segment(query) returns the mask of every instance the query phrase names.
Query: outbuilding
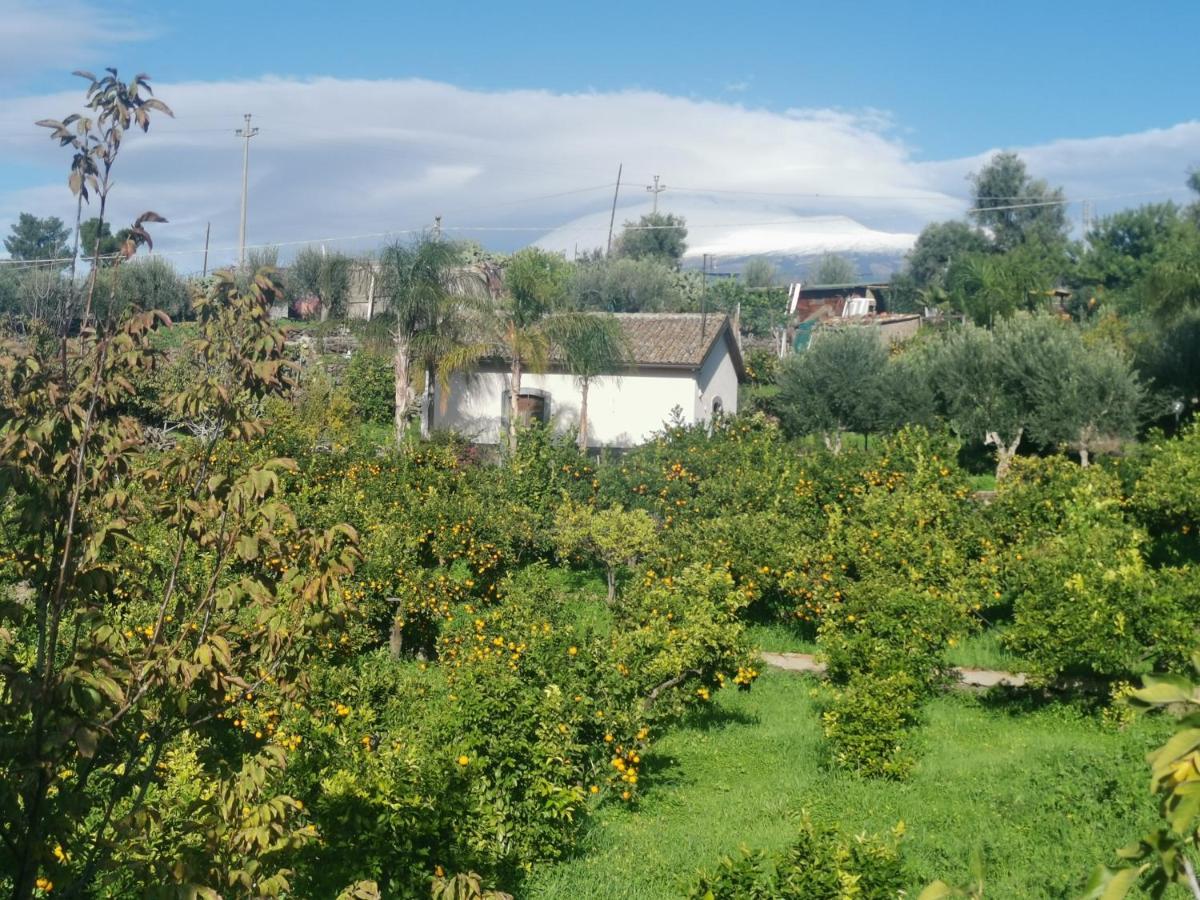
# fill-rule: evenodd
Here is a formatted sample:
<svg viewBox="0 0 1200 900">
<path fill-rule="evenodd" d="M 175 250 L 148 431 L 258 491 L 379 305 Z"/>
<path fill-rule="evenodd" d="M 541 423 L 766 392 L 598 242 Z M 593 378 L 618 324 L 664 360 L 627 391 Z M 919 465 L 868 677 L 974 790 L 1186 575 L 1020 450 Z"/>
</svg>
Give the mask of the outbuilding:
<svg viewBox="0 0 1200 900">
<path fill-rule="evenodd" d="M 588 393 L 587 446 L 627 448 L 646 441 L 676 415 L 685 424 L 709 422 L 715 415 L 737 413 L 738 385 L 746 378 L 736 326 L 725 314 L 683 313 L 616 313 L 632 354 L 629 366 L 591 380 Z M 436 384 L 431 413 L 433 428 L 453 430 L 480 444 L 498 444 L 507 430 L 509 410 L 509 360 L 497 357 L 482 360 L 472 371 L 453 375 L 445 392 Z M 578 380 L 559 363 L 552 362 L 546 373 L 523 373 L 518 403 L 523 419 L 541 421 L 562 432 L 578 426 L 582 393 Z"/>
</svg>

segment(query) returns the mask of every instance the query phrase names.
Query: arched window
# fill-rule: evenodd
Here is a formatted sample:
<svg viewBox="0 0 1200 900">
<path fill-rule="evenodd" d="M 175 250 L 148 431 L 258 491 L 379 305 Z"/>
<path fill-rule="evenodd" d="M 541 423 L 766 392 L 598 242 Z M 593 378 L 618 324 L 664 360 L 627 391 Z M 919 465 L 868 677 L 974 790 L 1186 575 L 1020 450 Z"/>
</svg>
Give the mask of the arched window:
<svg viewBox="0 0 1200 900">
<path fill-rule="evenodd" d="M 723 400 L 719 397 L 715 397 L 712 402 L 712 416 L 714 419 L 720 417 L 723 412 Z"/>
<path fill-rule="evenodd" d="M 551 398 L 549 392 L 535 388 L 522 388 L 518 397 L 518 414 L 520 422 L 524 427 L 534 423 L 545 424 L 549 422 L 551 410 Z M 509 390 L 503 390 L 501 400 L 501 419 L 503 428 L 507 428 L 511 409 L 510 402 L 510 394 Z"/>
</svg>

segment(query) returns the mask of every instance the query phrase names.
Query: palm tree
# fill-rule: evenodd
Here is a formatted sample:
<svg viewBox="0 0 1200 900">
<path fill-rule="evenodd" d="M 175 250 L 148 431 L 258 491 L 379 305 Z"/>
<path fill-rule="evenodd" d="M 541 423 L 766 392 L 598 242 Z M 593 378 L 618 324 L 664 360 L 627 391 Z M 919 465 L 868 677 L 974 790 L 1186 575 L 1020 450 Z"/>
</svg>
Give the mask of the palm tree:
<svg viewBox="0 0 1200 900">
<path fill-rule="evenodd" d="M 482 343 L 460 347 L 445 368 L 464 368 L 483 356 L 498 352 L 510 361 L 508 441 L 510 449 L 515 447 L 519 416 L 519 402 L 522 374 L 528 371 L 545 371 L 551 357 L 584 316 L 566 311 L 568 265 L 560 256 L 537 248 L 525 248 L 512 256 L 505 271 L 504 289 L 492 303 L 478 307 L 480 314 L 477 329 Z"/>
<path fill-rule="evenodd" d="M 393 244 L 383 251 L 380 267 L 382 296 L 386 298 L 391 321 L 394 356 L 395 400 L 394 424 L 398 443 L 403 440 L 408 414 L 412 404 L 411 371 L 414 360 L 425 366 L 425 401 L 422 414 L 422 434 L 427 436 L 429 429 L 429 404 L 433 378 L 439 359 L 451 352 L 462 339 L 467 318 L 466 313 L 472 302 L 485 293 L 485 283 L 476 270 L 464 265 L 458 244 L 425 237 L 411 244 Z"/>
<path fill-rule="evenodd" d="M 587 451 L 588 405 L 589 388 L 592 381 L 610 374 L 629 362 L 631 354 L 628 341 L 618 319 L 611 315 L 571 315 L 570 328 L 566 329 L 561 342 L 566 367 L 575 377 L 581 392 L 579 420 L 578 446 L 581 454 Z"/>
</svg>

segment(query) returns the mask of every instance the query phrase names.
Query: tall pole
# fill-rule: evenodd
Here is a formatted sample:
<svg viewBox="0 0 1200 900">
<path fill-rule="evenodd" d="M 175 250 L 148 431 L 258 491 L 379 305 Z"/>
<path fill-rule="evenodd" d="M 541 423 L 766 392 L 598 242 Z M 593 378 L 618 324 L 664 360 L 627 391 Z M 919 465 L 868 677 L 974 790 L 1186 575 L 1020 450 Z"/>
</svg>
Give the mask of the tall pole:
<svg viewBox="0 0 1200 900">
<path fill-rule="evenodd" d="M 236 130 L 236 134 L 244 140 L 243 170 L 241 204 L 241 213 L 239 237 L 239 268 L 243 267 L 245 263 L 246 228 L 247 218 L 248 164 L 250 139 L 259 133 L 259 129 L 250 127 L 251 113 L 244 114 L 245 128 Z"/>
<path fill-rule="evenodd" d="M 206 277 L 207 271 L 211 222 L 207 222 L 206 225 L 206 230 L 205 245 L 203 261 L 202 277 Z"/>
<path fill-rule="evenodd" d="M 611 253 L 613 232 L 615 220 L 615 214 L 617 206 L 623 168 L 623 163 L 619 163 L 618 173 L 615 187 L 611 213 L 610 218 L 610 224 L 608 232 L 608 241 L 606 255 L 610 257 Z"/>
<path fill-rule="evenodd" d="M 653 197 L 653 214 L 657 216 L 658 194 L 667 189 L 665 184 L 660 185 L 660 175 L 653 175 L 654 182 L 653 186 L 646 186 L 646 190 L 652 193 Z"/>
</svg>

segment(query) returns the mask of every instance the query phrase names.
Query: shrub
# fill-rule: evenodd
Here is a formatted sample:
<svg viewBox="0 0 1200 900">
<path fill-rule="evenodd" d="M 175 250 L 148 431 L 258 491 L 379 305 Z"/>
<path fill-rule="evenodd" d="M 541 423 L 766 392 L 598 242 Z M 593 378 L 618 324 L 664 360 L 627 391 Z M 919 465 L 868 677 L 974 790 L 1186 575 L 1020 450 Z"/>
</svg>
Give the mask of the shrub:
<svg viewBox="0 0 1200 900">
<path fill-rule="evenodd" d="M 687 896 L 693 900 L 744 900 L 750 898 L 801 900 L 829 900 L 854 897 L 863 900 L 892 900 L 903 896 L 907 877 L 900 847 L 904 825 L 898 824 L 889 835 L 868 834 L 846 835 L 829 826 L 817 826 L 806 813 L 800 820 L 798 840 L 774 857 L 744 849 L 739 859 L 724 858 L 714 872 L 703 872 Z"/>
<path fill-rule="evenodd" d="M 920 721 L 921 684 L 907 672 L 898 670 L 889 675 L 855 672 L 843 686 L 836 689 L 822 716 L 822 726 L 833 760 L 837 766 L 864 776 L 903 779 L 910 773 L 916 761 L 912 745 L 914 731 Z"/>
<path fill-rule="evenodd" d="M 616 598 L 617 580 L 620 569 L 633 567 L 655 547 L 657 536 L 655 521 L 643 510 L 625 510 L 618 506 L 600 510 L 573 502 L 568 499 L 559 509 L 555 517 L 555 537 L 561 556 L 568 558 L 581 556 L 602 565 L 606 571 L 607 583 L 607 603 L 612 604 Z"/>
<path fill-rule="evenodd" d="M 1125 523 L 1113 501 L 1081 487 L 1062 508 L 1062 530 L 1031 545 L 1022 544 L 1012 550 L 1005 566 L 1004 582 L 1013 599 L 1014 621 L 1004 635 L 1005 644 L 1028 660 L 1031 673 L 1045 682 L 1070 675 L 1111 679 L 1128 677 L 1154 667 L 1171 667 L 1183 659 L 1194 638 L 1197 604 L 1194 574 L 1186 572 L 1155 571 L 1145 557 L 1146 535 Z"/>
<path fill-rule="evenodd" d="M 384 425 L 392 423 L 394 418 L 395 392 L 394 374 L 391 360 L 380 354 L 360 350 L 353 355 L 344 373 L 343 387 L 350 398 L 356 413 L 363 421 Z"/>
<path fill-rule="evenodd" d="M 1193 424 L 1174 440 L 1159 439 L 1153 442 L 1146 456 L 1145 467 L 1133 490 L 1132 507 L 1134 515 L 1147 529 L 1155 540 L 1158 554 L 1175 561 L 1194 561 L 1200 558 L 1200 499 L 1195 488 L 1200 482 L 1200 424 Z"/>
</svg>

